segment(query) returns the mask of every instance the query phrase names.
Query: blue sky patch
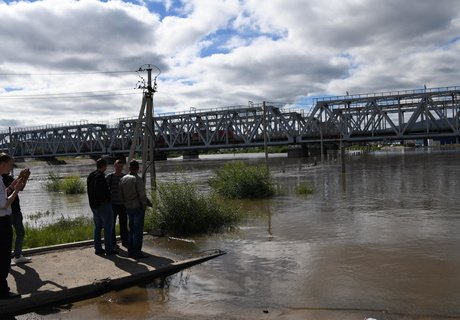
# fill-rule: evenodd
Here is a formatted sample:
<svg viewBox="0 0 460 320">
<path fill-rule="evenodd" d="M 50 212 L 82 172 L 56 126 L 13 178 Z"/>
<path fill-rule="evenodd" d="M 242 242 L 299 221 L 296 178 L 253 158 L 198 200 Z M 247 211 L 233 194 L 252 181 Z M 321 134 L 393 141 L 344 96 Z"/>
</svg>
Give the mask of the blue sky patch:
<svg viewBox="0 0 460 320">
<path fill-rule="evenodd" d="M 460 41 L 460 36 L 456 36 L 458 37 L 455 37 L 448 41 L 446 44 L 442 45 L 442 49 L 447 50 L 449 49 L 454 45 Z"/>
<path fill-rule="evenodd" d="M 14 87 L 4 87 L 3 89 L 7 92 L 22 91 L 23 89 L 24 88 Z"/>
<path fill-rule="evenodd" d="M 228 28 L 224 29 L 220 29 L 204 38 L 203 40 L 205 43 L 209 43 L 209 45 L 203 48 L 200 55 L 201 58 L 221 53 L 222 54 L 230 53 L 233 48 L 229 47 L 229 42 L 234 38 L 238 37 L 244 40 L 246 44 L 250 44 L 252 40 L 262 37 L 268 38 L 276 41 L 282 38 L 282 36 L 278 34 L 263 33 L 256 30 L 244 29 L 237 29 Z"/>
</svg>

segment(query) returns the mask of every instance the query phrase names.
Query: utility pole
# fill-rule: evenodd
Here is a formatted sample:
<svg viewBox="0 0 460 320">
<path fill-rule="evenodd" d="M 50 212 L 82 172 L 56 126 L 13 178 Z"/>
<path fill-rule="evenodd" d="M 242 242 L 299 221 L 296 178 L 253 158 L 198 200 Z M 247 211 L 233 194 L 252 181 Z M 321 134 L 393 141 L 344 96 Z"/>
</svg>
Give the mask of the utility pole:
<svg viewBox="0 0 460 320">
<path fill-rule="evenodd" d="M 142 178 L 146 183 L 147 176 L 147 172 L 150 172 L 150 184 L 152 189 L 156 189 L 155 152 L 155 137 L 153 111 L 153 96 L 156 91 L 156 79 L 160 73 L 160 69 L 153 65 L 147 64 L 140 67 L 138 72 L 147 71 L 147 84 L 143 78 L 141 84 L 138 88 L 143 89 L 143 97 L 141 107 L 134 131 L 134 135 L 132 141 L 128 158 L 128 163 L 133 159 L 135 150 L 140 141 L 141 136 L 142 134 Z M 154 80 L 152 87 L 152 69 L 155 68 L 159 71 Z"/>
<path fill-rule="evenodd" d="M 323 138 L 322 125 L 321 114 L 319 119 L 318 117 L 316 120 L 316 122 L 319 128 L 320 140 L 320 160 L 322 164 L 324 161 L 324 153 Z"/>
<path fill-rule="evenodd" d="M 268 140 L 267 133 L 267 121 L 266 117 L 267 117 L 266 107 L 266 103 L 267 102 L 263 101 L 263 125 L 264 143 L 265 162 L 268 171 L 268 155 L 267 138 Z"/>
<path fill-rule="evenodd" d="M 8 149 L 8 154 L 11 155 L 13 154 L 12 145 L 12 133 L 11 126 L 9 126 L 8 129 L 9 134 Z"/>
</svg>

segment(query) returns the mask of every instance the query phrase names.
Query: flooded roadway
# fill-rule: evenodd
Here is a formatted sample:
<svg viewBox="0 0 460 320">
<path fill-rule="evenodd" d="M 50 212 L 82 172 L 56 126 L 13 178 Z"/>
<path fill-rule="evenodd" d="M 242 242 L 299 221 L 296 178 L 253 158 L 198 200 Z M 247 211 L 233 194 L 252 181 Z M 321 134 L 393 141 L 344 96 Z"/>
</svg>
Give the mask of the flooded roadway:
<svg viewBox="0 0 460 320">
<path fill-rule="evenodd" d="M 278 193 L 272 199 L 240 202 L 247 213 L 245 220 L 236 232 L 190 238 L 194 242 L 158 238 L 151 244 L 161 252 L 172 253 L 178 257 L 186 257 L 215 248 L 226 250 L 228 254 L 164 280 L 78 303 L 58 311 L 44 310 L 17 319 L 221 319 L 443 319 L 460 318 L 460 151 L 404 152 L 399 151 L 354 157 L 348 161 L 345 175 L 336 161 L 309 167 L 305 162 L 278 156 L 270 159 L 270 167 L 277 183 Z M 36 167 L 37 178 L 22 195 L 21 202 L 26 215 L 39 210 L 34 202 L 65 216 L 88 214 L 86 195 L 71 197 L 50 195 L 40 189 L 39 177 L 48 169 Z M 204 159 L 197 161 L 168 161 L 157 164 L 158 180 L 184 179 L 198 182 L 200 188 L 207 189 L 206 182 L 213 170 L 229 160 Z M 309 183 L 316 192 L 307 196 L 297 196 L 293 190 L 298 183 Z M 58 167 L 67 173 L 79 171 L 83 177 L 91 170 L 91 165 Z M 262 162 L 263 158 L 251 158 L 251 162 Z"/>
</svg>

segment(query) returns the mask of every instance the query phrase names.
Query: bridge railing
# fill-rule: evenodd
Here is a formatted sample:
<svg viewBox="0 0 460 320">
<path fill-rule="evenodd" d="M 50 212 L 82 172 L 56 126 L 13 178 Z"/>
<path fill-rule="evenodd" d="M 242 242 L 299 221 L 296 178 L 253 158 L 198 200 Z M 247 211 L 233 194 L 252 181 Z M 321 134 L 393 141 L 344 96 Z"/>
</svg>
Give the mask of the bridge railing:
<svg viewBox="0 0 460 320">
<path fill-rule="evenodd" d="M 343 100 L 347 99 L 348 100 L 368 98 L 381 98 L 399 96 L 409 95 L 413 95 L 427 93 L 443 93 L 456 92 L 460 91 L 460 86 L 448 86 L 450 87 L 445 87 L 417 89 L 406 90 L 390 91 L 374 93 L 354 94 L 337 96 L 333 96 L 317 98 L 312 98 L 316 105 L 317 102 L 327 102 L 334 101 Z"/>
</svg>

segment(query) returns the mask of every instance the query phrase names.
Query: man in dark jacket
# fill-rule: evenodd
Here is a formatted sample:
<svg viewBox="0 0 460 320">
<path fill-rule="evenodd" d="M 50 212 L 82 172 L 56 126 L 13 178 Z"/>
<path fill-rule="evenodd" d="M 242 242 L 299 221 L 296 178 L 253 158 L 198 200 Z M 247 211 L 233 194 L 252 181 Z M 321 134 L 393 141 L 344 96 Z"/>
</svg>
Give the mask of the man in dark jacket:
<svg viewBox="0 0 460 320">
<path fill-rule="evenodd" d="M 102 254 L 111 255 L 119 253 L 113 248 L 112 234 L 114 226 L 113 223 L 113 213 L 110 200 L 110 191 L 105 178 L 105 172 L 107 168 L 107 161 L 104 159 L 98 159 L 96 164 L 98 169 L 90 173 L 87 179 L 87 190 L 90 207 L 93 213 L 94 227 L 94 240 L 95 254 L 100 255 Z M 102 247 L 101 238 L 101 232 L 104 228 L 104 237 L 105 251 Z"/>
</svg>

